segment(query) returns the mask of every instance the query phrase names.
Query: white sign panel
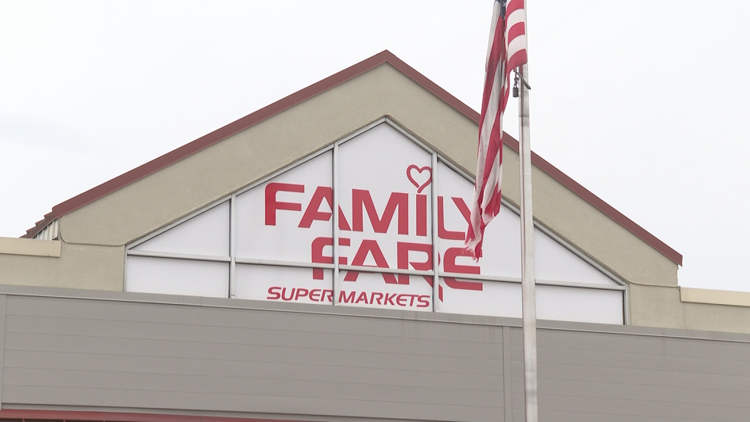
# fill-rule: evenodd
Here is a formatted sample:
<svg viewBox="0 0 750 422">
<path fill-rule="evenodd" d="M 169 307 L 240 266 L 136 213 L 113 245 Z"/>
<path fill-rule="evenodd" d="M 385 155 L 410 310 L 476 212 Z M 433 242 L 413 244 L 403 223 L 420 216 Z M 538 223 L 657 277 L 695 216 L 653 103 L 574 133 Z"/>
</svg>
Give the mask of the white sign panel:
<svg viewBox="0 0 750 422">
<path fill-rule="evenodd" d="M 339 224 L 340 263 L 346 265 L 387 269 L 432 271 L 432 261 L 431 193 L 432 185 L 431 154 L 387 125 L 379 125 L 340 146 L 340 207 L 342 211 Z M 338 287 L 344 291 L 362 292 L 371 299 L 365 303 L 359 302 L 354 305 L 416 310 L 431 310 L 432 277 L 413 276 L 383 272 L 375 273 L 356 271 L 341 271 Z M 352 301 L 341 301 L 343 305 Z"/>
<path fill-rule="evenodd" d="M 237 264 L 235 282 L 232 286 L 232 297 L 246 299 L 323 304 L 332 304 L 332 270 L 319 270 L 319 277 L 311 277 L 311 270 L 307 268 L 244 264 Z"/>
<path fill-rule="evenodd" d="M 127 279 L 126 284 L 127 291 L 150 293 L 160 293 L 214 297 L 227 297 L 227 292 L 229 281 L 229 263 L 155 257 L 129 256 L 126 268 Z"/>
<path fill-rule="evenodd" d="M 179 228 L 166 231 L 136 246 L 133 250 L 148 252 L 176 253 L 183 254 L 198 255 L 229 256 L 229 202 L 225 201 L 199 214 L 180 224 Z"/>
<path fill-rule="evenodd" d="M 236 256 L 247 258 L 295 262 L 310 262 L 311 257 L 321 245 L 321 238 L 331 238 L 332 234 L 331 211 L 332 207 L 332 152 L 326 152 L 278 176 L 272 180 L 237 196 L 235 207 L 236 217 Z"/>
<path fill-rule="evenodd" d="M 324 304 L 365 307 L 507 316 L 520 316 L 520 269 L 520 226 L 518 216 L 506 206 L 487 228 L 483 259 L 476 261 L 465 251 L 464 242 L 473 191 L 472 182 L 441 162 L 432 169 L 433 154 L 388 124 L 380 124 L 339 145 L 334 169 L 332 151 L 325 152 L 235 197 L 232 254 L 237 263 L 232 278 L 230 297 L 258 300 Z M 549 236 L 536 229 L 536 271 L 540 281 L 551 281 L 548 286 L 541 282 L 538 292 L 538 316 L 585 321 L 622 323 L 622 293 L 609 277 Z M 228 221 L 228 202 L 202 216 L 170 230 L 139 247 L 150 252 L 175 243 L 175 252 L 180 253 L 180 238 L 195 240 L 195 229 L 207 228 L 212 244 L 222 245 L 228 234 L 215 235 Z M 338 218 L 337 245 L 333 245 L 334 171 Z M 333 256 L 338 255 L 338 279 L 334 280 Z M 556 287 L 551 285 L 568 282 L 579 287 Z M 226 256 L 227 250 L 216 246 L 216 254 Z M 439 281 L 437 289 L 433 289 L 436 268 Z M 437 248 L 437 263 L 433 263 L 433 245 Z M 189 236 L 169 232 L 190 230 Z"/>
</svg>

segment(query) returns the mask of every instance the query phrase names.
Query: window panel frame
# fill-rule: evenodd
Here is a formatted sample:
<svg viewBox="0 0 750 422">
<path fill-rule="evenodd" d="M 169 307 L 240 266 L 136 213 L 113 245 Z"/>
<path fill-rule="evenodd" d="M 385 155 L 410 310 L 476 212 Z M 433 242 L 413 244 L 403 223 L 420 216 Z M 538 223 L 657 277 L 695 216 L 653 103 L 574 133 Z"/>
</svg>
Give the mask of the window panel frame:
<svg viewBox="0 0 750 422">
<path fill-rule="evenodd" d="M 341 271 L 355 271 L 373 273 L 405 274 L 412 276 L 433 276 L 431 312 L 435 312 L 440 278 L 451 277 L 469 281 L 521 283 L 520 278 L 444 272 L 439 269 L 439 249 L 437 205 L 440 192 L 437 187 L 439 175 L 438 166 L 442 164 L 473 184 L 473 178 L 465 171 L 440 154 L 389 118 L 382 117 L 321 149 L 293 162 L 242 188 L 191 213 L 186 216 L 135 241 L 126 247 L 126 256 L 142 256 L 225 262 L 229 262 L 229 274 L 227 298 L 232 298 L 232 287 L 236 277 L 236 264 L 268 265 L 282 267 L 317 268 L 333 270 L 332 283 L 333 298 L 331 306 L 336 306 L 340 287 L 337 282 Z M 339 226 L 338 210 L 340 202 L 340 146 L 381 124 L 387 125 L 430 154 L 432 176 L 429 200 L 432 255 L 432 270 L 419 270 L 345 265 L 339 264 L 340 251 L 338 243 L 341 233 Z M 271 260 L 237 255 L 236 237 L 237 233 L 237 221 L 236 202 L 238 196 L 271 181 L 279 176 L 331 151 L 331 169 L 332 207 L 331 230 L 333 264 L 328 264 L 297 261 Z M 229 256 L 192 255 L 186 254 L 137 251 L 135 247 L 157 236 L 226 201 L 229 201 Z M 623 324 L 629 324 L 629 289 L 625 282 L 540 223 L 535 221 L 534 226 L 580 259 L 592 266 L 614 282 L 611 286 L 560 280 L 537 280 L 536 284 L 544 286 L 556 286 L 621 291 L 623 298 Z M 518 207 L 502 198 L 502 206 L 519 215 Z M 124 278 L 127 287 L 127 272 Z"/>
</svg>

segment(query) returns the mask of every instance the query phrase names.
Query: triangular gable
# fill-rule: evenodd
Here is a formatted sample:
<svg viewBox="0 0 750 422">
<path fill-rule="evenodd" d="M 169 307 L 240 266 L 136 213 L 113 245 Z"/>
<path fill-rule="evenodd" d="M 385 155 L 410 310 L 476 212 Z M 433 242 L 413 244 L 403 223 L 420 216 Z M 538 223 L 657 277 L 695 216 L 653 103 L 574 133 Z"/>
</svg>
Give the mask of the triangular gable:
<svg viewBox="0 0 750 422">
<path fill-rule="evenodd" d="M 384 64 L 388 64 L 464 116 L 474 122 L 478 122 L 478 114 L 470 108 L 389 52 L 384 51 L 255 112 L 158 158 L 57 205 L 28 231 L 23 237 L 34 237 L 52 222 L 66 215 L 167 167 L 234 135 L 318 95 L 366 73 Z M 681 266 L 682 256 L 667 245 L 537 155 L 532 153 L 532 164 L 546 174 L 626 230 L 676 264 Z M 506 134 L 504 138 L 505 145 L 518 152 L 518 142 Z"/>
<path fill-rule="evenodd" d="M 468 208 L 473 188 L 469 178 L 393 122 L 386 118 L 281 172 L 233 194 L 182 221 L 132 244 L 129 248 L 126 285 L 129 291 L 227 296 L 246 299 L 331 304 L 385 308 L 451 312 L 520 317 L 520 223 L 518 213 L 506 203 L 497 219 L 488 227 L 484 258 L 476 262 L 463 251 Z M 535 231 L 540 318 L 615 323 L 623 323 L 623 285 L 576 250 L 539 226 Z M 208 262 L 206 268 L 195 267 L 197 261 Z M 206 279 L 215 279 L 215 286 L 208 286 Z M 433 287 L 436 270 L 439 284 Z M 334 224 L 334 204 L 338 211 Z"/>
</svg>

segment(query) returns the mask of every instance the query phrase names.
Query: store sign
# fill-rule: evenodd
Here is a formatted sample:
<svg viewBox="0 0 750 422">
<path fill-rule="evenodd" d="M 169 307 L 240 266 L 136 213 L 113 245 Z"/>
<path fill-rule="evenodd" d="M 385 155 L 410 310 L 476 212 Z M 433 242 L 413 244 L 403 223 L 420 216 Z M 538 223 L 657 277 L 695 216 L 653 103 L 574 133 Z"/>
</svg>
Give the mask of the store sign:
<svg viewBox="0 0 750 422">
<path fill-rule="evenodd" d="M 340 265 L 367 266 L 385 270 L 389 269 L 433 271 L 432 238 L 428 237 L 430 196 L 420 192 L 430 185 L 432 169 L 428 166 L 409 164 L 401 174 L 414 191 L 390 191 L 377 202 L 373 190 L 354 188 L 348 191 L 344 206 L 338 208 L 338 222 L 340 233 L 338 240 Z M 314 222 L 330 223 L 332 219 L 333 192 L 330 186 L 311 186 L 300 183 L 287 183 L 271 182 L 265 186 L 265 226 L 277 226 L 278 213 L 292 213 L 297 219 L 293 229 L 303 231 L 310 228 Z M 337 299 L 339 303 L 368 304 L 407 308 L 430 308 L 431 292 L 417 286 L 397 292 L 389 292 L 374 286 L 368 290 L 357 291 L 354 287 L 362 272 L 349 270 L 342 278 L 344 290 L 340 291 Z M 479 265 L 461 265 L 457 259 L 469 255 L 461 245 L 445 249 L 439 264 L 445 272 L 476 274 L 481 272 Z M 311 301 L 331 302 L 331 291 L 319 295 L 313 290 L 292 287 L 287 295 L 284 286 L 269 286 L 267 300 L 296 300 L 310 296 Z M 311 263 L 333 264 L 333 238 L 329 236 L 317 236 L 309 242 Z M 438 196 L 438 215 L 443 217 L 446 205 L 454 208 L 468 222 L 470 210 L 462 197 L 453 197 L 448 201 Z M 369 278 L 380 278 L 383 285 L 411 286 L 413 276 L 383 272 Z M 446 228 L 444 218 L 438 218 L 438 235 L 444 239 L 463 240 L 463 231 Z M 463 289 L 482 290 L 482 283 L 460 283 L 452 277 L 445 280 L 447 284 Z M 292 201 L 307 190 L 313 191 L 311 199 L 306 203 Z M 312 269 L 312 280 L 324 280 L 324 269 Z M 422 279 L 427 286 L 432 286 L 433 277 L 425 274 Z M 277 199 L 283 194 L 290 199 L 283 201 Z M 302 238 L 305 234 L 295 233 L 295 238 Z"/>
<path fill-rule="evenodd" d="M 269 301 L 331 304 L 335 298 L 336 305 L 510 316 L 520 316 L 520 287 L 517 283 L 486 280 L 490 279 L 509 280 L 520 278 L 520 232 L 518 216 L 506 207 L 487 229 L 483 258 L 476 262 L 464 249 L 464 238 L 470 214 L 471 182 L 441 162 L 433 169 L 432 154 L 387 124 L 381 124 L 339 145 L 335 170 L 338 174 L 336 186 L 338 238 L 334 246 L 333 217 L 334 192 L 332 151 L 325 152 L 237 196 L 235 200 L 234 255 L 237 261 L 230 288 L 232 297 Z M 573 293 L 578 302 L 573 313 L 584 310 L 583 314 L 570 319 L 622 322 L 622 293 L 617 290 L 568 288 L 562 294 L 558 288 L 539 286 L 540 307 L 539 316 L 561 319 L 558 314 L 570 313 L 569 304 L 557 300 Z M 537 278 L 612 287 L 613 282 L 599 271 L 545 234 L 536 231 Z M 433 305 L 434 268 L 439 271 L 437 296 Z M 338 256 L 339 278 L 333 281 L 334 256 Z M 437 266 L 433 261 L 433 247 L 437 250 Z M 217 227 L 219 223 L 206 223 L 204 227 Z M 404 274 L 404 270 L 422 273 Z M 223 244 L 220 238 L 213 243 Z"/>
<path fill-rule="evenodd" d="M 437 247 L 438 272 L 450 274 L 440 277 L 435 309 L 450 312 L 520 315 L 520 285 L 472 279 L 476 275 L 509 279 L 520 278 L 520 233 L 518 216 L 506 208 L 488 228 L 484 258 L 476 262 L 464 249 L 464 238 L 470 214 L 471 183 L 442 162 L 433 170 L 431 154 L 385 123 L 340 145 L 337 160 L 339 176 L 337 189 L 339 238 L 336 246 L 339 266 L 372 267 L 371 271 L 341 269 L 337 287 L 336 304 L 371 307 L 416 310 L 433 310 L 433 275 L 396 274 L 388 271 L 401 270 L 433 271 L 433 246 Z M 326 153 L 238 197 L 240 228 L 238 253 L 243 256 L 274 261 L 278 260 L 333 265 L 333 202 L 331 153 Z M 274 301 L 331 304 L 333 297 L 333 270 L 319 268 L 308 269 L 253 265 L 241 272 L 236 292 L 239 296 Z M 539 260 L 545 268 L 540 272 L 551 279 L 612 284 L 604 275 L 544 234 L 537 233 Z M 604 295 L 615 302 L 615 309 L 621 314 L 621 293 L 603 290 Z M 434 226 L 437 232 L 433 243 L 432 189 L 437 194 Z"/>
</svg>

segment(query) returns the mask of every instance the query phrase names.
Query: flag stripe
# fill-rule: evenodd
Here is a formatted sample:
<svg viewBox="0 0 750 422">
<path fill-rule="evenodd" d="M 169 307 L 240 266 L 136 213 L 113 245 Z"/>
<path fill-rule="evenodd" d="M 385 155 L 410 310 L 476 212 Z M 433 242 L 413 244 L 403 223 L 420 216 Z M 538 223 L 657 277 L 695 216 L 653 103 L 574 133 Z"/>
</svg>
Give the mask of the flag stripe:
<svg viewBox="0 0 750 422">
<path fill-rule="evenodd" d="M 504 7 L 500 0 L 496 0 L 494 4 L 486 60 L 486 73 L 479 126 L 476 179 L 471 215 L 466 237 L 467 248 L 477 260 L 482 256 L 482 246 L 485 227 L 499 213 L 501 201 L 502 162 L 502 117 L 508 101 L 510 85 L 510 75 L 513 69 L 527 62 L 525 22 L 526 18 L 523 0 L 510 0 Z"/>
<path fill-rule="evenodd" d="M 506 39 L 510 39 L 514 42 L 517 41 L 516 37 L 525 36 L 525 25 L 523 22 L 519 22 L 508 28 L 506 32 Z M 512 51 L 512 49 L 508 47 L 508 51 Z"/>
</svg>

